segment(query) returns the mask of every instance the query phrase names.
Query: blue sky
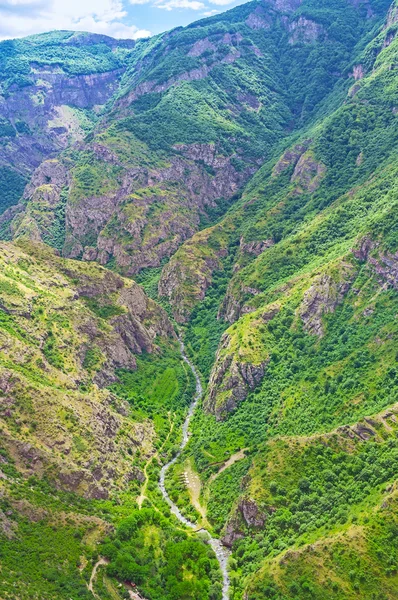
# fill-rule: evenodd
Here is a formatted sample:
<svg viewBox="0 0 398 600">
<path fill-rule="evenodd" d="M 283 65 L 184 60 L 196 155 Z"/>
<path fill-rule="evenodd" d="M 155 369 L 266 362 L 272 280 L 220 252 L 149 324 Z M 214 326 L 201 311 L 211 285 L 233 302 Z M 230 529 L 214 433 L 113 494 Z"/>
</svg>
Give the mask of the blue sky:
<svg viewBox="0 0 398 600">
<path fill-rule="evenodd" d="M 182 25 L 186 25 L 201 18 L 227 10 L 244 2 L 244 0 L 227 2 L 227 0 L 219 0 L 211 2 L 208 0 L 177 0 L 173 1 L 163 0 L 156 4 L 155 1 L 142 4 L 133 4 L 128 7 L 129 18 L 140 28 L 150 30 L 154 33 L 158 33 Z"/>
<path fill-rule="evenodd" d="M 95 32 L 122 38 L 139 38 L 165 31 L 226 10 L 244 2 L 244 0 L 0 0 L 0 39 L 14 38 L 57 29 L 65 29 Z"/>
</svg>

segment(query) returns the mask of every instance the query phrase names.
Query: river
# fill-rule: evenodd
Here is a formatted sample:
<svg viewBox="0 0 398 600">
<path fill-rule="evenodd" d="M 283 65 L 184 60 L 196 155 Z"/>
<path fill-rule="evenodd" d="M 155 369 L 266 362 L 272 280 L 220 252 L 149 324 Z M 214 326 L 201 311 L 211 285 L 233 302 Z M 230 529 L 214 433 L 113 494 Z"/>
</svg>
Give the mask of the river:
<svg viewBox="0 0 398 600">
<path fill-rule="evenodd" d="M 203 391 L 199 376 L 194 366 L 186 355 L 183 342 L 180 340 L 181 355 L 192 371 L 196 381 L 196 390 L 195 395 L 190 407 L 182 429 L 182 440 L 178 452 L 173 459 L 163 466 L 160 473 L 159 483 L 159 487 L 163 497 L 170 507 L 171 511 L 183 525 L 198 531 L 198 525 L 190 521 L 182 515 L 179 509 L 169 496 L 166 490 L 165 483 L 166 474 L 170 467 L 176 463 L 187 443 L 189 438 L 189 428 L 190 422 L 199 401 L 202 395 Z M 227 565 L 229 556 L 229 552 L 227 550 L 218 539 L 212 537 L 206 529 L 200 529 L 208 535 L 209 542 L 215 553 L 219 562 L 223 577 L 223 585 L 222 600 L 228 600 L 229 596 L 229 585 L 230 585 Z"/>
</svg>

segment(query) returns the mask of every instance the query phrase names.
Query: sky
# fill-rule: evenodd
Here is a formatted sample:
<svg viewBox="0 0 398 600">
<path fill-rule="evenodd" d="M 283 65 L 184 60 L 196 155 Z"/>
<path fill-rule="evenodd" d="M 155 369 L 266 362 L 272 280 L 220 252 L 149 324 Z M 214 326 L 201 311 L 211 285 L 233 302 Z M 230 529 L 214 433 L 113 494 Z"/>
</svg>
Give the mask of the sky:
<svg viewBox="0 0 398 600">
<path fill-rule="evenodd" d="M 219 13 L 244 2 L 246 0 L 0 0 L 0 39 L 14 38 L 58 29 L 95 32 L 119 38 L 130 38 L 137 39 L 168 30 L 181 25 L 186 25 L 196 20 Z"/>
</svg>

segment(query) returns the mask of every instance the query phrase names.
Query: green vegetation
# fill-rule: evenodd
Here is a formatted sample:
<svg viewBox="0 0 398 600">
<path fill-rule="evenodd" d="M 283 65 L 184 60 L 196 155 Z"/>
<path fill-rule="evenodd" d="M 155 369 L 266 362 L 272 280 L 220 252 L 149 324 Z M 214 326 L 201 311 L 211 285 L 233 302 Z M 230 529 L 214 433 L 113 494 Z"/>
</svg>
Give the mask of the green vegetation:
<svg viewBox="0 0 398 600">
<path fill-rule="evenodd" d="M 153 419 L 156 430 L 161 440 L 165 438 L 170 430 L 170 424 L 174 423 L 175 430 L 174 435 L 179 435 L 178 427 L 182 422 L 186 409 L 190 403 L 195 389 L 195 383 L 191 371 L 182 360 L 178 350 L 163 347 L 161 359 L 158 354 L 145 354 L 137 357 L 137 367 L 135 371 L 117 370 L 118 382 L 111 387 L 112 391 L 120 397 L 128 401 L 133 411 L 134 416 L 138 419 L 149 417 Z M 166 449 L 170 450 L 172 439 L 169 439 Z M 148 382 L 152 383 L 148 387 Z"/>
<path fill-rule="evenodd" d="M 26 183 L 25 177 L 14 170 L 10 168 L 1 166 L 0 169 L 0 214 L 4 212 L 8 208 L 13 205 L 16 204 L 21 197 Z"/>
<path fill-rule="evenodd" d="M 65 243 L 65 213 L 69 190 L 67 188 L 63 188 L 60 193 L 59 202 L 52 212 L 53 221 L 47 231 L 43 236 L 43 241 L 50 246 L 61 252 Z"/>
<path fill-rule="evenodd" d="M 106 572 L 122 580 L 136 582 L 145 596 L 155 600 L 179 600 L 183 598 L 207 598 L 211 600 L 219 600 L 221 596 L 221 584 L 218 577 L 218 563 L 212 551 L 203 542 L 189 536 L 183 531 L 175 529 L 162 515 L 150 508 L 134 512 L 120 524 L 113 541 L 105 541 L 100 553 L 111 560 Z"/>
<path fill-rule="evenodd" d="M 223 262 L 223 270 L 212 274 L 212 285 L 203 301 L 196 305 L 192 312 L 190 320 L 185 333 L 185 339 L 187 347 L 195 363 L 206 381 L 208 380 L 222 333 L 226 330 L 226 324 L 217 318 L 221 300 L 226 291 L 231 271 L 232 262 L 231 257 Z"/>
<path fill-rule="evenodd" d="M 206 540 L 177 521 L 157 486 L 161 467 L 177 455 L 184 419 L 195 392 L 195 378 L 182 357 L 169 317 L 173 315 L 206 390 L 192 421 L 189 442 L 168 471 L 165 486 L 184 516 L 220 538 L 230 547 L 231 600 L 394 600 L 398 593 L 397 498 L 398 441 L 397 292 L 398 287 L 397 2 L 389 9 L 389 1 L 304 0 L 291 13 L 286 0 L 284 16 L 264 2 L 247 3 L 225 13 L 134 44 L 86 34 L 60 32 L 0 43 L 1 89 L 5 102 L 16 90 L 31 85 L 34 72 L 56 71 L 71 75 L 116 72 L 115 94 L 100 115 L 84 120 L 85 137 L 46 165 L 56 177 L 46 176 L 2 233 L 20 240 L 0 246 L 0 424 L 2 444 L 0 455 L 0 596 L 65 600 L 91 597 L 89 581 L 100 600 L 128 598 L 129 585 L 149 600 L 221 600 L 220 566 Z M 0 119 L 0 146 L 5 149 L 37 134 L 26 117 Z M 18 202 L 26 178 L 5 166 L 0 168 L 1 210 Z M 94 259 L 109 267 L 61 258 L 58 254 Z M 54 251 L 25 238 L 42 239 Z M 137 284 L 119 274 L 137 275 Z"/>
<path fill-rule="evenodd" d="M 398 583 L 396 575 L 397 547 L 394 538 L 396 527 L 396 497 L 389 482 L 395 477 L 397 451 L 395 439 L 383 427 L 383 422 L 378 422 L 376 435 L 381 436 L 376 443 L 343 439 L 343 432 L 328 439 L 300 440 L 296 442 L 277 441 L 270 448 L 265 462 L 260 460 L 256 466 L 256 477 L 269 477 L 263 506 L 273 507 L 264 531 L 256 535 L 256 542 L 239 542 L 236 550 L 237 569 L 240 573 L 252 571 L 260 555 L 268 554 L 270 558 L 263 570 L 254 580 L 251 590 L 254 599 L 262 597 L 265 589 L 269 598 L 303 598 L 309 593 L 318 598 L 370 598 L 391 598 L 396 592 Z M 277 583 L 270 576 L 272 565 L 277 559 L 281 573 Z M 311 574 L 313 559 L 321 564 L 321 570 Z M 283 550 L 293 545 L 297 550 L 291 555 Z M 322 590 L 321 582 L 326 573 L 328 581 Z M 311 548 L 315 549 L 315 556 L 311 557 Z"/>
<path fill-rule="evenodd" d="M 79 598 L 89 600 L 91 596 L 87 589 L 85 579 L 78 569 L 82 551 L 85 549 L 81 541 L 88 524 L 82 526 L 52 523 L 44 520 L 33 523 L 20 517 L 14 522 L 18 527 L 18 532 L 9 539 L 2 538 L 1 551 L 2 579 L 0 585 L 0 591 L 4 598 L 10 598 L 16 594 L 21 598 L 28 598 L 37 595 L 44 594 L 50 598 L 70 599 Z M 46 543 L 50 538 L 51 544 Z"/>
<path fill-rule="evenodd" d="M 176 312 L 184 301 L 191 311 L 186 330 L 187 345 L 206 378 L 210 375 L 217 346 L 218 352 L 204 406 L 205 412 L 196 413 L 193 423 L 193 435 L 182 459 L 191 456 L 202 479 L 202 498 L 207 508 L 207 518 L 221 537 L 231 530 L 236 533 L 231 564 L 232 599 L 289 598 L 394 598 L 396 594 L 396 550 L 390 539 L 395 528 L 391 494 L 396 471 L 395 417 L 388 421 L 389 410 L 397 401 L 395 316 L 398 308 L 396 294 L 396 168 L 395 84 L 388 75 L 397 50 L 396 39 L 382 51 L 386 32 L 376 34 L 378 53 L 369 54 L 376 42 L 357 49 L 356 61 L 372 60 L 372 73 L 363 77 L 356 90 L 335 89 L 335 99 L 324 103 L 307 120 L 299 140 L 294 134 L 285 155 L 281 152 L 262 167 L 216 227 L 197 234 L 173 256 L 165 272 L 181 270 L 180 282 L 170 299 Z M 200 262 L 222 236 L 228 251 L 213 270 L 204 301 L 191 284 L 204 275 L 209 279 L 208 265 Z M 228 468 L 212 480 L 220 464 L 246 446 L 250 448 L 249 457 Z M 260 381 L 250 385 L 246 366 L 265 364 Z M 241 502 L 254 501 L 259 519 L 246 522 Z M 222 344 L 211 344 L 213 330 L 224 334 Z M 228 289 L 218 287 L 219 272 L 227 276 Z M 379 513 L 385 509 L 389 515 L 385 524 Z M 232 403 L 238 385 L 240 398 Z M 236 252 L 236 239 L 242 240 Z"/>
<path fill-rule="evenodd" d="M 3 41 L 0 45 L 1 84 L 4 93 L 14 87 L 23 87 L 31 85 L 33 81 L 30 76 L 33 64 L 36 69 L 49 67 L 58 70 L 62 70 L 71 75 L 76 75 L 107 72 L 123 67 L 124 61 L 131 50 L 128 45 L 118 44 L 109 38 L 65 31 L 56 31 L 20 39 Z M 87 42 L 83 43 L 85 35 Z"/>
<path fill-rule="evenodd" d="M 124 581 L 131 579 L 150 598 L 162 598 L 163 590 L 172 598 L 204 596 L 216 600 L 220 598 L 220 572 L 213 551 L 197 536 L 180 529 L 163 501 L 156 484 L 161 461 L 171 457 L 180 438 L 180 427 L 195 388 L 192 374 L 181 357 L 166 316 L 135 284 L 97 266 L 63 259 L 43 244 L 20 242 L 19 246 L 4 242 L 0 249 L 1 277 L 0 334 L 4 345 L 0 357 L 0 423 L 2 442 L 0 452 L 0 558 L 2 574 L 0 593 L 11 600 L 16 594 L 23 600 L 36 596 L 50 599 L 75 600 L 92 597 L 87 586 L 92 576 L 95 591 L 105 600 L 127 597 Z M 128 329 L 131 344 L 135 334 L 135 357 L 118 331 L 118 318 Z M 133 307 L 123 304 L 123 294 L 129 288 L 142 312 L 135 316 Z M 158 328 L 154 347 L 150 349 L 147 326 Z M 95 575 L 93 570 L 100 556 L 111 558 L 108 566 L 99 565 Z M 118 362 L 111 362 L 117 350 Z"/>
</svg>

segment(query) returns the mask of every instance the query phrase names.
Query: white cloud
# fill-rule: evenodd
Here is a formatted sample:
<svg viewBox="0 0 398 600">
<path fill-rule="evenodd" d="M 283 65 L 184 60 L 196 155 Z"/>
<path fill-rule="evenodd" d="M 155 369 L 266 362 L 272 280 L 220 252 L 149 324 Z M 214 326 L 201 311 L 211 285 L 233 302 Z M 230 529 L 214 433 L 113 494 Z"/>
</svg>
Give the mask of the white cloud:
<svg viewBox="0 0 398 600">
<path fill-rule="evenodd" d="M 197 0 L 168 0 L 165 2 L 156 2 L 155 4 L 157 8 L 164 9 L 170 11 L 174 9 L 185 9 L 200 10 L 205 8 L 205 4 Z"/>
<path fill-rule="evenodd" d="M 126 23 L 125 19 L 127 15 L 121 0 L 0 0 L 0 39 L 19 37 L 57 29 L 63 29 L 99 33 L 115 37 L 136 39 L 140 37 L 147 37 L 151 33 L 146 30 L 140 30 L 136 26 Z"/>
<path fill-rule="evenodd" d="M 220 6 L 224 6 L 232 3 L 235 0 L 209 0 L 210 3 L 213 4 Z"/>
<path fill-rule="evenodd" d="M 209 10 L 211 11 L 206 11 L 201 14 L 206 17 L 210 17 L 220 13 L 220 11 L 216 10 Z"/>
</svg>

